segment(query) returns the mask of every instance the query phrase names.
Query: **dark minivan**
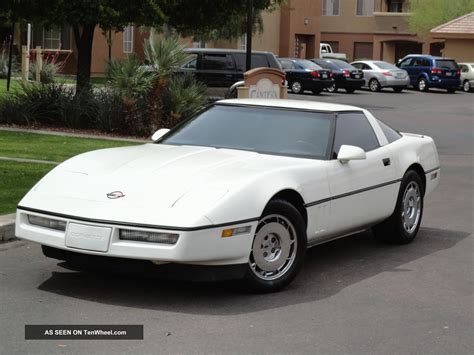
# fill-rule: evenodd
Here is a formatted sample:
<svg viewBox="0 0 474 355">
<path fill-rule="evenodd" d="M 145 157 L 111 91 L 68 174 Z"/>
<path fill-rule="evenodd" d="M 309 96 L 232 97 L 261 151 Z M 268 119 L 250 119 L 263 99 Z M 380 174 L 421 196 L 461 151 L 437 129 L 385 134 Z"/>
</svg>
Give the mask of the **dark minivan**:
<svg viewBox="0 0 474 355">
<path fill-rule="evenodd" d="M 427 91 L 431 88 L 443 88 L 453 94 L 460 85 L 460 70 L 457 64 L 453 59 L 427 55 L 409 55 L 401 59 L 396 66 L 408 72 L 410 79 L 410 84 L 416 89 L 420 91 Z"/>
<path fill-rule="evenodd" d="M 243 75 L 246 70 L 246 53 L 244 50 L 222 49 L 196 48 L 189 48 L 184 50 L 192 55 L 192 59 L 181 68 L 179 72 L 193 73 L 197 79 L 205 84 L 209 87 L 222 88 L 228 88 L 238 81 L 243 80 Z M 254 51 L 252 53 L 251 68 L 264 67 L 268 67 L 282 70 L 282 68 L 278 60 L 272 52 Z"/>
</svg>

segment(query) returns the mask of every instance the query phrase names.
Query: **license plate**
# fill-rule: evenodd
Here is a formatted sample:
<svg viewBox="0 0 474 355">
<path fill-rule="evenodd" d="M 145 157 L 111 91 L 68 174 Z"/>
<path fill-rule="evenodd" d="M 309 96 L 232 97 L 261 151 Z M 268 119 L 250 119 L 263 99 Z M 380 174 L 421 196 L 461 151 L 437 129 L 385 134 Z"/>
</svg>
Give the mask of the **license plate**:
<svg viewBox="0 0 474 355">
<path fill-rule="evenodd" d="M 323 74 L 320 76 L 324 79 L 328 78 L 327 77 L 327 74 Z"/>
<path fill-rule="evenodd" d="M 361 78 L 360 77 L 360 75 L 356 74 L 355 77 L 357 79 Z"/>
<path fill-rule="evenodd" d="M 73 248 L 95 251 L 106 252 L 108 249 L 112 228 L 106 227 L 98 227 L 89 225 L 74 223 L 69 223 L 66 235 L 65 246 Z"/>
<path fill-rule="evenodd" d="M 446 76 L 450 76 L 453 74 L 450 72 L 446 72 Z"/>
</svg>

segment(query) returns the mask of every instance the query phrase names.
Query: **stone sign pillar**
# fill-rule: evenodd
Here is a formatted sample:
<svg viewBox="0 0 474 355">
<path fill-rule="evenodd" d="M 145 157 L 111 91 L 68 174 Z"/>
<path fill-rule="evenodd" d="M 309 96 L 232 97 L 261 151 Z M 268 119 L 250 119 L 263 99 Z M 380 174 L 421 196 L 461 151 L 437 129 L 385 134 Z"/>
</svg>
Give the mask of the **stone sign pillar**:
<svg viewBox="0 0 474 355">
<path fill-rule="evenodd" d="M 270 99 L 287 99 L 287 87 L 285 84 L 285 79 L 286 77 L 284 72 L 280 70 L 272 68 L 256 68 L 244 73 L 244 87 L 238 87 L 238 98 L 247 98 Z"/>
</svg>

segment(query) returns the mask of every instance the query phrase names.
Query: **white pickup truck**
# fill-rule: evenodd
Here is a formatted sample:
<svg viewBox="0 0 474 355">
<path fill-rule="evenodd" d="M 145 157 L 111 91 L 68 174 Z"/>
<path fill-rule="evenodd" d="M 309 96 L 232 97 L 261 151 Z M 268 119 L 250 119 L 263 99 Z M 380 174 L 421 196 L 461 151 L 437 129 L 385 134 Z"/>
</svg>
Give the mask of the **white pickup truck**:
<svg viewBox="0 0 474 355">
<path fill-rule="evenodd" d="M 346 60 L 347 59 L 346 54 L 342 53 L 337 53 L 333 52 L 332 48 L 329 44 L 325 43 L 320 43 L 320 50 L 319 57 L 322 58 L 331 58 L 342 59 Z"/>
</svg>

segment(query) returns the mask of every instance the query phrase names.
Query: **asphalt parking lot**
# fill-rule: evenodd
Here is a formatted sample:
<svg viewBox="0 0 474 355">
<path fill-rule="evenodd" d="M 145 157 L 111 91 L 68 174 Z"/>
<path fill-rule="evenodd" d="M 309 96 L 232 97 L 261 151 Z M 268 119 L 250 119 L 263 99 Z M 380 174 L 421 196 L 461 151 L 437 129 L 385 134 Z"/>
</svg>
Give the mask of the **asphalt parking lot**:
<svg viewBox="0 0 474 355">
<path fill-rule="evenodd" d="M 403 246 L 388 246 L 375 241 L 368 232 L 356 235 L 310 249 L 303 270 L 287 290 L 276 294 L 254 295 L 243 292 L 230 283 L 199 284 L 70 271 L 59 267 L 55 261 L 44 258 L 38 245 L 21 241 L 0 244 L 0 353 L 9 354 L 30 353 L 41 354 L 64 353 L 257 353 L 387 354 L 469 354 L 474 350 L 473 279 L 474 122 L 474 94 L 462 93 L 448 94 L 444 91 L 421 92 L 409 91 L 397 94 L 388 90 L 378 93 L 359 91 L 354 94 L 289 95 L 293 98 L 357 105 L 368 109 L 376 116 L 400 131 L 426 134 L 435 138 L 441 158 L 441 185 L 426 201 L 422 227 L 414 243 Z M 145 339 L 132 341 L 71 340 L 67 341 L 24 340 L 24 324 L 144 324 Z"/>
</svg>

